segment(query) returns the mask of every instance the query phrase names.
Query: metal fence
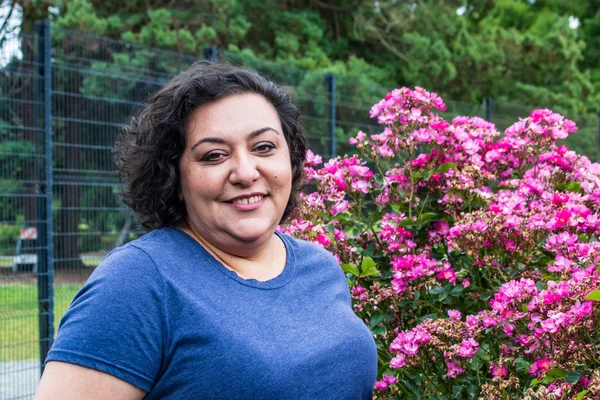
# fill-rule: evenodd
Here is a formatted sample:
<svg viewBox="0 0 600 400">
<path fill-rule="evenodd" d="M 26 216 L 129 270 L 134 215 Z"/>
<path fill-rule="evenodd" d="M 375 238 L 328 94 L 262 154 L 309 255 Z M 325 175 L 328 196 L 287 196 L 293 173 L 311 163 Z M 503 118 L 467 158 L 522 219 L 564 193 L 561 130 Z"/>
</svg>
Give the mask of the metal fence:
<svg viewBox="0 0 600 400">
<path fill-rule="evenodd" d="M 12 49 L 0 55 L 0 399 L 32 398 L 42 366 L 60 319 L 74 295 L 108 251 L 136 237 L 141 233 L 132 215 L 119 199 L 117 178 L 111 152 L 114 139 L 120 128 L 146 99 L 172 76 L 200 58 L 224 61 L 248 66 L 291 88 L 295 95 L 307 130 L 309 145 L 314 151 L 326 157 L 351 151 L 347 144 L 348 138 L 359 130 L 374 132 L 379 128 L 368 116 L 369 108 L 390 90 L 372 82 L 306 70 L 207 47 L 201 57 L 171 52 L 71 31 L 51 28 L 47 22 L 37 23 L 35 35 L 22 34 L 5 42 L 3 50 Z M 490 119 L 502 129 L 529 113 L 532 108 L 488 100 L 481 104 L 448 101 L 444 117 L 450 118 L 455 115 L 476 115 Z M 569 144 L 598 161 L 598 117 L 575 118 L 583 132 L 574 136 Z"/>
</svg>

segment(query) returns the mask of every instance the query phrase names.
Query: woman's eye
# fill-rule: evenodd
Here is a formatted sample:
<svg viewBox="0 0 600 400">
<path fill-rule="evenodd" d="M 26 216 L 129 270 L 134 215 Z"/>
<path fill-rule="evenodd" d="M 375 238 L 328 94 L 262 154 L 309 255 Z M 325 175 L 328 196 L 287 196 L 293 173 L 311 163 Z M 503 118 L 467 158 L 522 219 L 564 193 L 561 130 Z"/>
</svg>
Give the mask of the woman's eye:
<svg viewBox="0 0 600 400">
<path fill-rule="evenodd" d="M 276 148 L 272 143 L 260 143 L 254 147 L 254 150 L 261 153 L 267 153 L 271 151 Z"/>
<path fill-rule="evenodd" d="M 217 152 L 211 152 L 209 153 L 208 153 L 201 158 L 201 161 L 218 161 L 227 155 L 223 154 L 225 153 Z"/>
</svg>

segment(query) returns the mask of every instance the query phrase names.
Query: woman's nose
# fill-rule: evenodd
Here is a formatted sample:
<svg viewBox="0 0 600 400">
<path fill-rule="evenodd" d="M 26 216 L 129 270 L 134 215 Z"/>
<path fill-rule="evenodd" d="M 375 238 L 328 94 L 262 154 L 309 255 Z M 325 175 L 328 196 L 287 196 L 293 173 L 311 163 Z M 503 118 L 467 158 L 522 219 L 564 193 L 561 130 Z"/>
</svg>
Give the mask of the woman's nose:
<svg viewBox="0 0 600 400">
<path fill-rule="evenodd" d="M 232 169 L 230 173 L 229 179 L 232 184 L 247 187 L 251 186 L 253 182 L 257 180 L 260 175 L 256 161 L 253 157 L 248 154 L 240 154 L 232 160 Z"/>
</svg>

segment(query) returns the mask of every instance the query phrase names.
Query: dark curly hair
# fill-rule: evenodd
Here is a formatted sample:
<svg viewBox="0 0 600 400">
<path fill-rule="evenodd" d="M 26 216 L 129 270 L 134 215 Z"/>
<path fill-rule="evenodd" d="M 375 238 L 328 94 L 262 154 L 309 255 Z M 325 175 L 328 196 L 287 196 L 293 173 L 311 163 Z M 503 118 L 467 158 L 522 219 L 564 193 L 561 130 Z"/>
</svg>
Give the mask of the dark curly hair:
<svg viewBox="0 0 600 400">
<path fill-rule="evenodd" d="M 186 127 L 189 116 L 198 107 L 232 95 L 250 93 L 263 95 L 277 110 L 290 153 L 292 172 L 292 191 L 280 222 L 284 221 L 298 204 L 298 194 L 304 183 L 303 165 L 306 152 L 306 139 L 298 110 L 289 91 L 277 85 L 255 72 L 242 68 L 220 63 L 211 63 L 203 61 L 194 64 L 187 70 L 174 77 L 147 101 L 136 117 L 132 118 L 129 124 L 123 127 L 115 142 L 114 155 L 120 181 L 125 186 L 120 195 L 123 200 L 137 215 L 140 224 L 148 230 L 176 226 L 186 218 L 185 203 L 179 198 L 180 178 L 179 163 L 185 147 Z"/>
</svg>

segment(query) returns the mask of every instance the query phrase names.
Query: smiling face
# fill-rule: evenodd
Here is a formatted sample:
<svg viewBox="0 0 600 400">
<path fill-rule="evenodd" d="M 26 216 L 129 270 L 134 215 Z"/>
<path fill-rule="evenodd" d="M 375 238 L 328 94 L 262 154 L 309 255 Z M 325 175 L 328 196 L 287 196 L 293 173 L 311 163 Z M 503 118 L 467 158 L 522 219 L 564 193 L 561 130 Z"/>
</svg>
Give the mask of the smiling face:
<svg viewBox="0 0 600 400">
<path fill-rule="evenodd" d="M 226 97 L 212 103 L 198 107 L 190 116 L 187 128 L 185 149 L 180 162 L 180 194 L 185 204 L 187 215 L 186 221 L 195 233 L 215 247 L 230 254 L 239 255 L 248 253 L 248 247 L 262 248 L 271 238 L 282 216 L 291 193 L 292 175 L 290 156 L 277 111 L 269 101 L 257 94 L 241 94 Z"/>
</svg>

